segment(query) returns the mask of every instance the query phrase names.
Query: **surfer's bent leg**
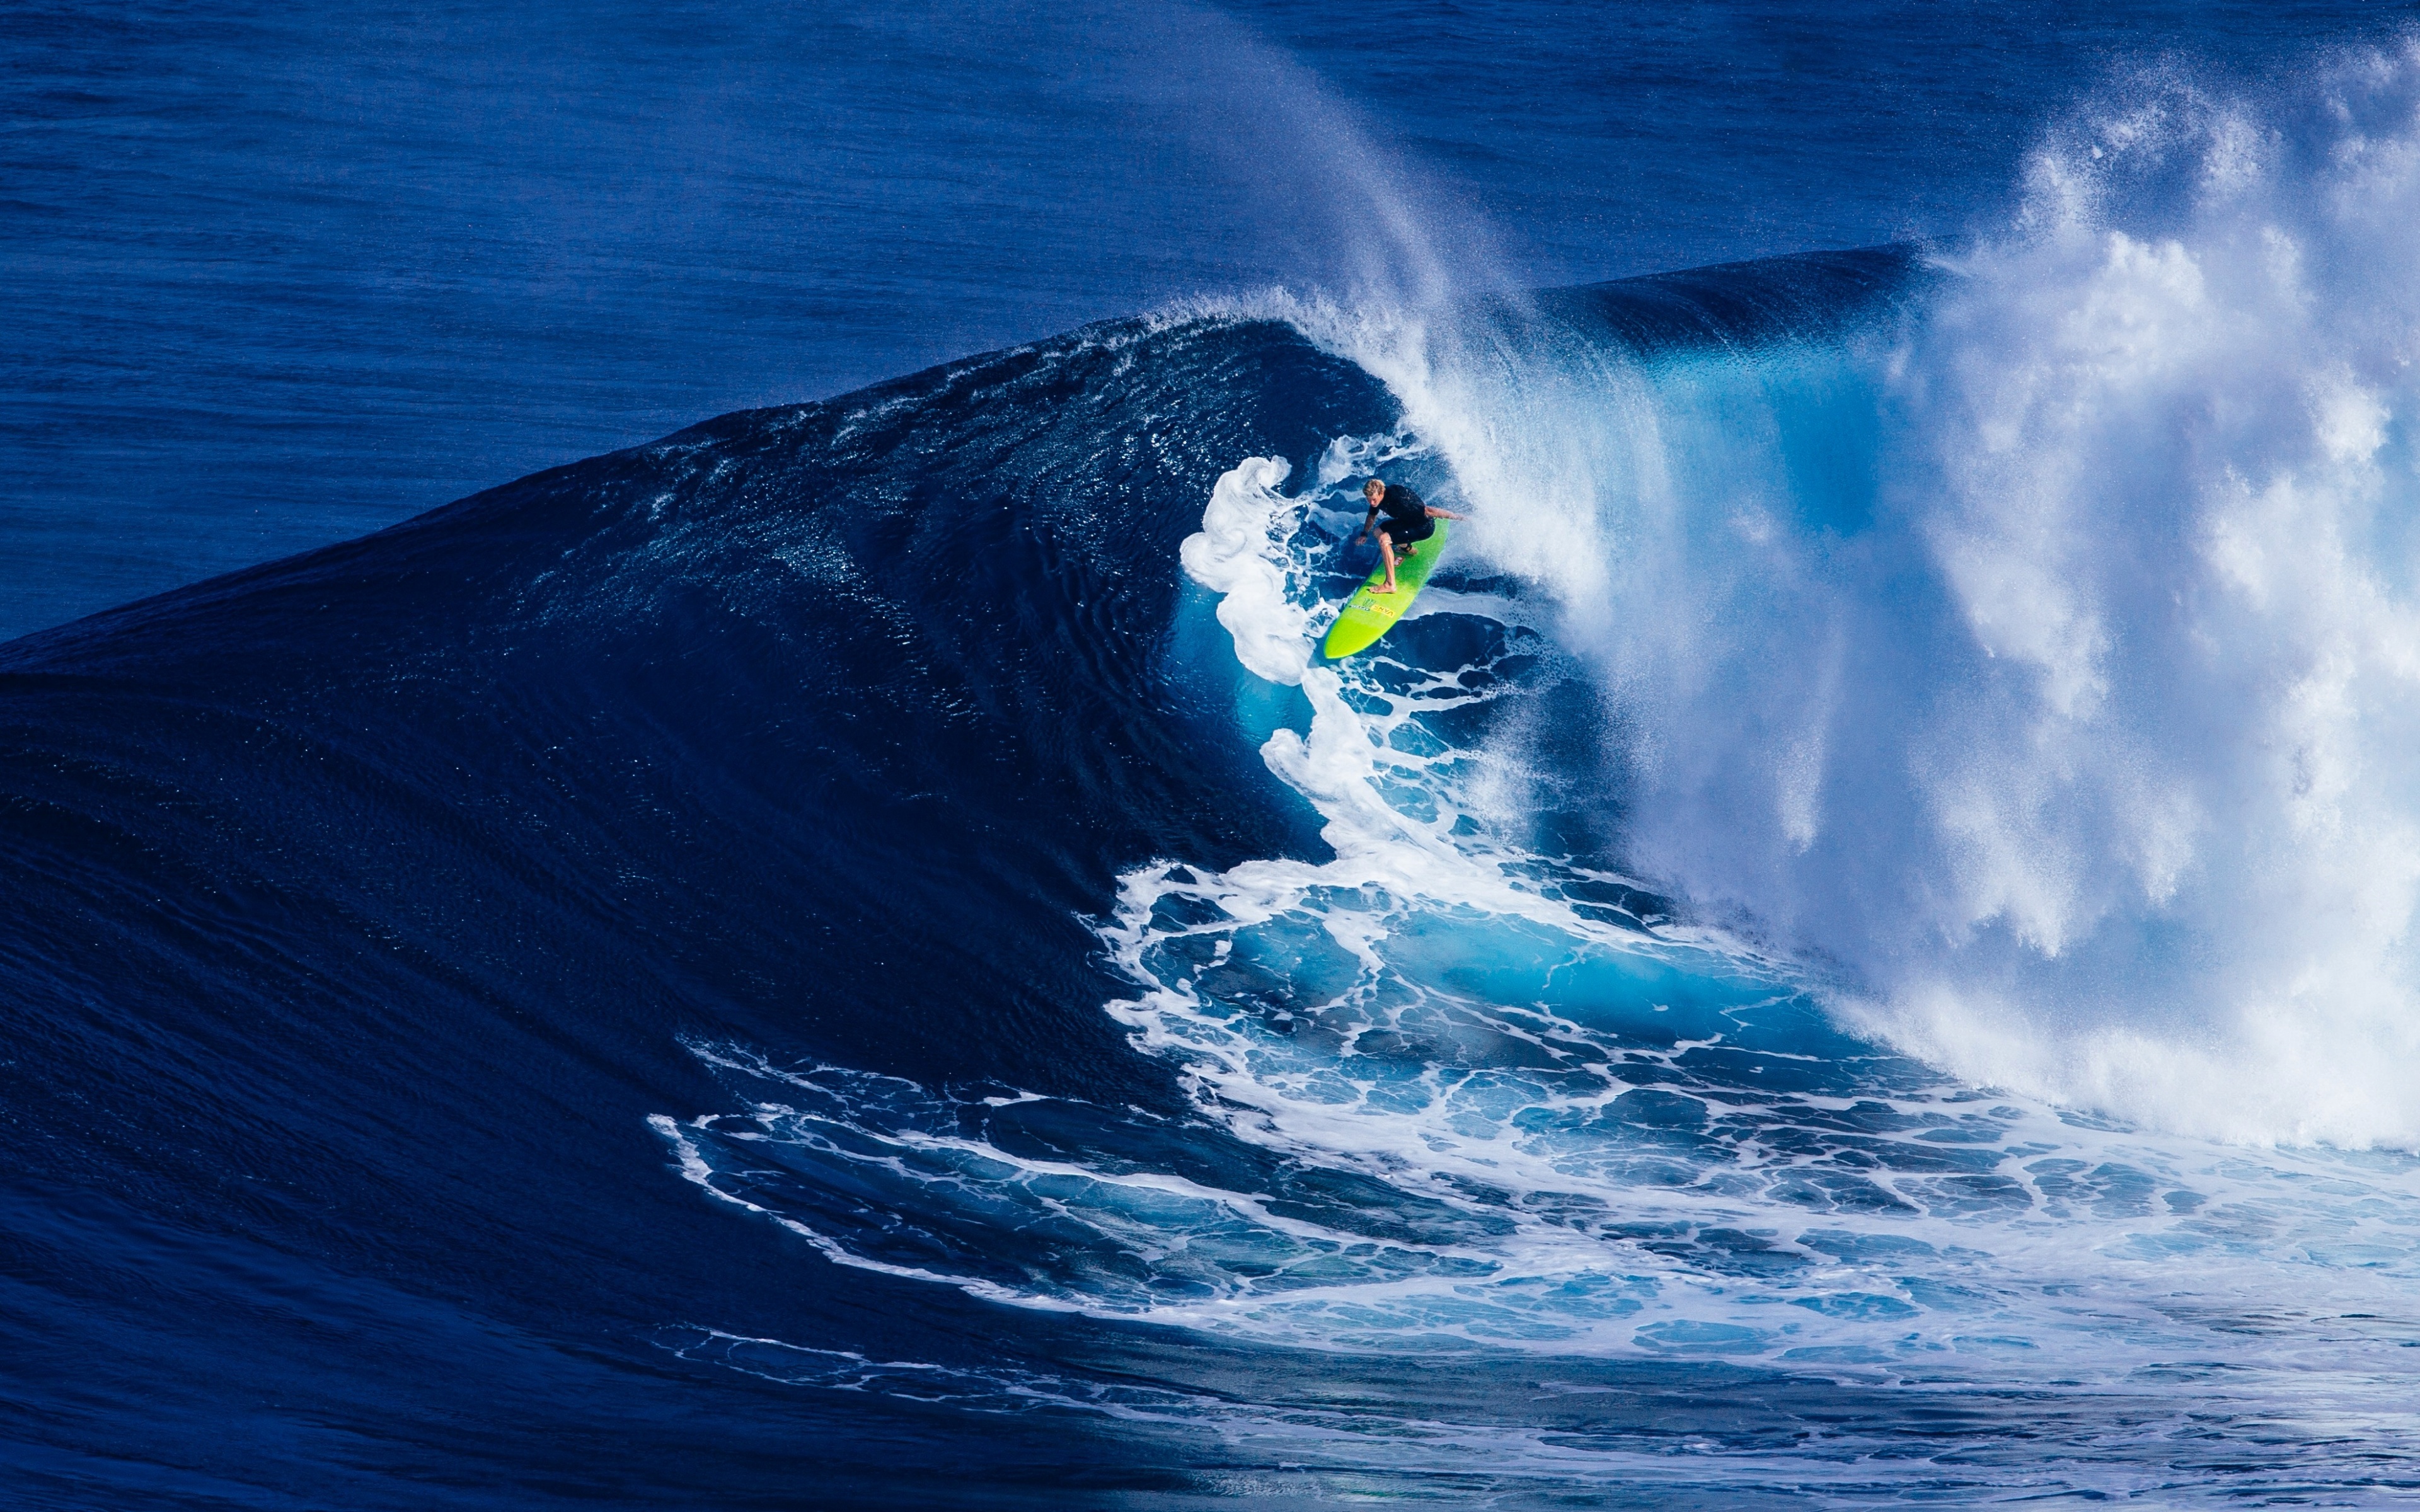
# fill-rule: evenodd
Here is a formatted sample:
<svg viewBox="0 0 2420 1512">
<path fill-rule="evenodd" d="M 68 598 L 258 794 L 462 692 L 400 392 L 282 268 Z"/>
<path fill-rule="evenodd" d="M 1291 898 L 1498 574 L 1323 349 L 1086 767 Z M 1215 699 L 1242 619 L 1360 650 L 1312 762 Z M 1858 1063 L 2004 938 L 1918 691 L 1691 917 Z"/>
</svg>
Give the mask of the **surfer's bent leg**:
<svg viewBox="0 0 2420 1512">
<path fill-rule="evenodd" d="M 1384 594 L 1397 591 L 1395 578 L 1397 560 L 1391 532 L 1382 529 L 1378 532 L 1377 538 L 1386 570 L 1385 583 L 1372 592 Z"/>
</svg>

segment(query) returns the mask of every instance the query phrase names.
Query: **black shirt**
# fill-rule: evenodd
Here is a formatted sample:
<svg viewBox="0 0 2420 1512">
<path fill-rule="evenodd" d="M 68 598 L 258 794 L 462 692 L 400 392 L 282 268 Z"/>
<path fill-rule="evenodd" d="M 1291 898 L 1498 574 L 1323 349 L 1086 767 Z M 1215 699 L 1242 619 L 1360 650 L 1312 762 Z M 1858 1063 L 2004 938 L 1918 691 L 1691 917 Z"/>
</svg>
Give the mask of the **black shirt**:
<svg viewBox="0 0 2420 1512">
<path fill-rule="evenodd" d="M 1388 484 L 1376 507 L 1391 519 L 1412 524 L 1425 522 L 1428 517 L 1426 505 L 1419 496 L 1406 486 Z"/>
</svg>

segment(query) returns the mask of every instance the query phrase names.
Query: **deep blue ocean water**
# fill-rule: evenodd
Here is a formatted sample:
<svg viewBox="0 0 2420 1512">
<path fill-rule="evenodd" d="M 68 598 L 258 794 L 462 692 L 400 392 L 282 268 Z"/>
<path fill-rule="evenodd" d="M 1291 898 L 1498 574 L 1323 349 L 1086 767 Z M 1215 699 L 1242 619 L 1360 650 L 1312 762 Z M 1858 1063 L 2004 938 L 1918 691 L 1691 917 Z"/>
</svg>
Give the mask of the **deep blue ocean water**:
<svg viewBox="0 0 2420 1512">
<path fill-rule="evenodd" d="M 16 7 L 0 20 L 0 1501 L 33 1507 L 1308 1505 L 1380 1499 L 1488 1506 L 2397 1505 L 2420 1498 L 2420 42 L 2393 7 L 1268 5 L 1214 8 Z M 1359 573 L 1357 484 L 1376 471 L 1470 514 L 1419 609 L 1372 656 L 1328 665 L 1311 647 Z"/>
</svg>

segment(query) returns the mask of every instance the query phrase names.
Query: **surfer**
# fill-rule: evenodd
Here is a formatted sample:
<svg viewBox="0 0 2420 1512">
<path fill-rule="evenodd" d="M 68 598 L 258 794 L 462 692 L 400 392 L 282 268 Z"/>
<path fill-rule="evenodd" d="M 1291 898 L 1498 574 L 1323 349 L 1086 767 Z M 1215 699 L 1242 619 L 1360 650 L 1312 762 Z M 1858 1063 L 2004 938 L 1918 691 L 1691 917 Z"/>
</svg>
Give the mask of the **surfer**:
<svg viewBox="0 0 2420 1512">
<path fill-rule="evenodd" d="M 1386 568 L 1385 583 L 1369 589 L 1373 594 L 1391 594 L 1397 591 L 1396 573 L 1399 556 L 1405 561 L 1415 554 L 1417 545 L 1434 534 L 1435 518 L 1461 519 L 1464 515 L 1427 504 L 1411 488 L 1372 477 L 1366 482 L 1363 491 L 1370 507 L 1362 531 L 1354 538 L 1356 544 L 1374 531 Z M 1377 523 L 1382 510 L 1387 517 L 1384 523 Z"/>
</svg>

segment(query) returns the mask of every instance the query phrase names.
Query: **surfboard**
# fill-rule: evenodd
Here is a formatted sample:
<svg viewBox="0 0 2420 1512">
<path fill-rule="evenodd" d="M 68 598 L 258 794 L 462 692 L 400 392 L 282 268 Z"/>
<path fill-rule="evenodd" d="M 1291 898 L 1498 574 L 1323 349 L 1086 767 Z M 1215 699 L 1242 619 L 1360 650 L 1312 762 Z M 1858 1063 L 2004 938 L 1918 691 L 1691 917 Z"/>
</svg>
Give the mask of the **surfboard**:
<svg viewBox="0 0 2420 1512">
<path fill-rule="evenodd" d="M 1408 561 L 1398 561 L 1397 592 L 1385 595 L 1373 591 L 1385 581 L 1384 559 L 1349 600 L 1323 641 L 1322 654 L 1333 660 L 1366 650 L 1393 627 L 1423 588 L 1441 555 L 1450 522 L 1439 517 L 1431 535 L 1419 543 Z"/>
</svg>

